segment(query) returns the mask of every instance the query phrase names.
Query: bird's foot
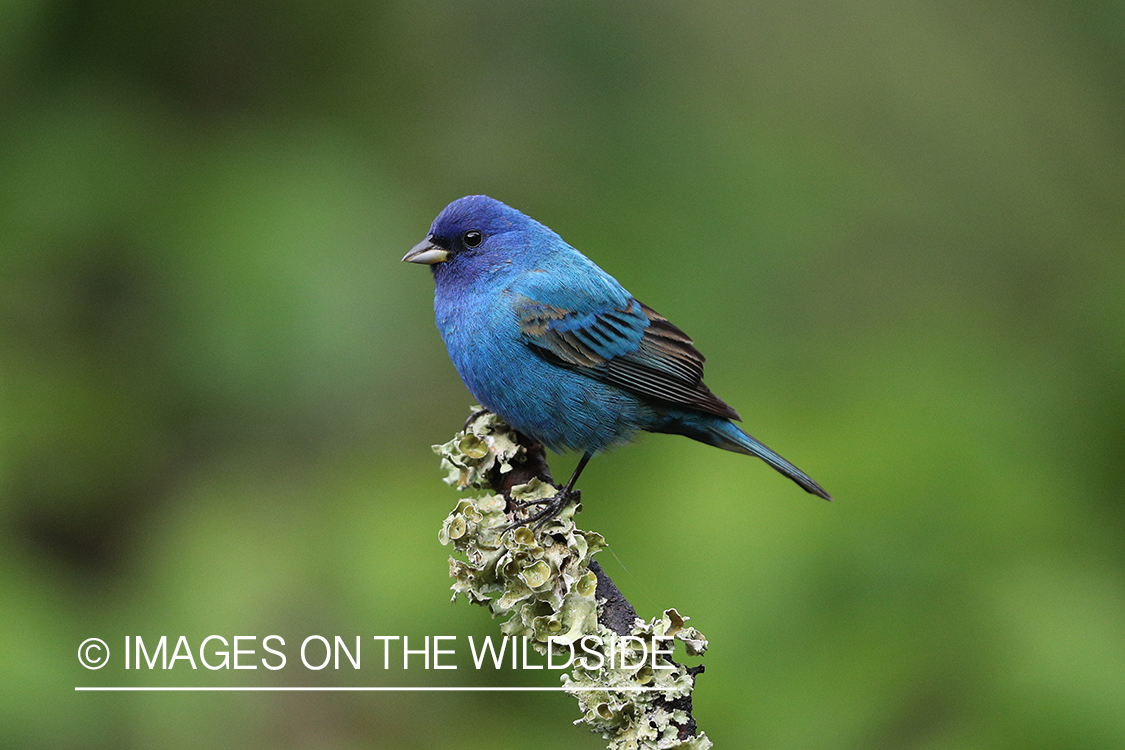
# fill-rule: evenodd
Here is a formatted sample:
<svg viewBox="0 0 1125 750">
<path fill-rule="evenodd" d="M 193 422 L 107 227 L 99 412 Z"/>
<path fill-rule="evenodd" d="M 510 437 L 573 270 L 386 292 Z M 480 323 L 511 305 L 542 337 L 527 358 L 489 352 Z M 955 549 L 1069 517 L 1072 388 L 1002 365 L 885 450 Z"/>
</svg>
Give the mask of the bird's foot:
<svg viewBox="0 0 1125 750">
<path fill-rule="evenodd" d="M 487 414 L 491 413 L 489 409 L 483 407 L 472 412 L 463 425 L 462 431 L 467 430 L 472 423 L 479 418 Z"/>
<path fill-rule="evenodd" d="M 532 524 L 534 529 L 539 529 L 548 521 L 558 515 L 561 510 L 571 501 L 578 502 L 581 494 L 579 490 L 568 490 L 564 488 L 559 490 L 553 497 L 512 503 L 512 509 L 519 510 L 534 506 L 545 506 L 525 519 L 514 521 L 506 527 L 504 531 Z"/>
</svg>

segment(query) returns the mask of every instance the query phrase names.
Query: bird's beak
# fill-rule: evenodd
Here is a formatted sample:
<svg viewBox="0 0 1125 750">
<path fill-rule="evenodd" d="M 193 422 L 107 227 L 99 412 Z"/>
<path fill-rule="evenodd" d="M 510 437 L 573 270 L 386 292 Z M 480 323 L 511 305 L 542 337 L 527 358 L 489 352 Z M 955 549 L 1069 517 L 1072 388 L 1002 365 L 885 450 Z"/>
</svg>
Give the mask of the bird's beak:
<svg viewBox="0 0 1125 750">
<path fill-rule="evenodd" d="M 433 236 L 429 235 L 426 239 L 414 246 L 402 259 L 403 262 L 408 262 L 422 264 L 432 265 L 446 261 L 450 255 L 449 251 L 437 244 L 433 240 Z"/>
</svg>

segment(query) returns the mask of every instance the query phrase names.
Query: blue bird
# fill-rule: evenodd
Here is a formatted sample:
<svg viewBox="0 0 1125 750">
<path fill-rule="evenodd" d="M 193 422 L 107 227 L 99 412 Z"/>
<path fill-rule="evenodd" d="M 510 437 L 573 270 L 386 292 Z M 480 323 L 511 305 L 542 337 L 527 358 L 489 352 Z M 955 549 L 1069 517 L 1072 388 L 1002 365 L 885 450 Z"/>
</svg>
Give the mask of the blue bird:
<svg viewBox="0 0 1125 750">
<path fill-rule="evenodd" d="M 830 495 L 799 468 L 731 423 L 741 417 L 703 383 L 704 358 L 685 333 L 635 298 L 613 278 L 549 228 L 497 200 L 478 194 L 453 201 L 435 219 L 426 238 L 405 255 L 402 261 L 430 265 L 435 282 L 435 318 L 451 360 L 473 397 L 517 430 L 556 451 L 572 450 L 584 452 L 565 488 L 528 521 L 543 521 L 557 513 L 572 494 L 578 477 L 593 455 L 633 439 L 639 431 L 679 434 L 730 451 L 757 456 L 809 492 L 830 501 Z"/>
</svg>

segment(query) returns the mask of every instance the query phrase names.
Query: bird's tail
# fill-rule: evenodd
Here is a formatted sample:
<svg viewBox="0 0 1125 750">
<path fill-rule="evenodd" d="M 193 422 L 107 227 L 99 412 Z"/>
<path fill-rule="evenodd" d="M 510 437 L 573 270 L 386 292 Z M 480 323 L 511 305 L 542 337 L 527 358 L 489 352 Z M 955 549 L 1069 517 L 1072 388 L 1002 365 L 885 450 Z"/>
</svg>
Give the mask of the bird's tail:
<svg viewBox="0 0 1125 750">
<path fill-rule="evenodd" d="M 759 457 L 775 469 L 795 482 L 808 492 L 828 500 L 833 499 L 818 483 L 790 462 L 768 447 L 744 432 L 730 421 L 715 417 L 697 418 L 677 420 L 674 428 L 670 430 L 716 447 L 735 452 Z"/>
</svg>

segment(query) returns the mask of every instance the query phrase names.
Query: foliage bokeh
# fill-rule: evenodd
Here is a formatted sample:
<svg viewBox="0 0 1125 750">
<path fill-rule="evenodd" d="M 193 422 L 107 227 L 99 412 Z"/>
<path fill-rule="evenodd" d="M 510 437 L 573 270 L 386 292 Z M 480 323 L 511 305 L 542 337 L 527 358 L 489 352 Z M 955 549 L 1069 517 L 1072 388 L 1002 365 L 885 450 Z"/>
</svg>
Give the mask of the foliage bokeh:
<svg viewBox="0 0 1125 750">
<path fill-rule="evenodd" d="M 582 525 L 605 534 L 612 548 L 598 557 L 645 618 L 673 605 L 689 612 L 713 643 L 696 694 L 696 718 L 720 748 L 1109 748 L 1125 746 L 1125 508 L 1120 499 L 1125 430 L 1125 19 L 1117 3 L 738 3 L 168 2 L 12 0 L 0 7 L 0 459 L 0 737 L 8 747 L 601 747 L 597 738 L 569 725 L 574 707 L 554 694 L 71 694 L 76 684 L 433 684 L 452 678 L 432 671 L 247 673 L 83 671 L 73 654 L 84 637 L 237 634 L 485 635 L 496 628 L 480 610 L 447 605 L 446 557 L 436 532 L 454 502 L 429 449 L 459 429 L 470 403 L 433 330 L 429 274 L 397 262 L 450 199 L 486 192 L 547 223 L 692 336 L 709 358 L 708 385 L 745 415 L 747 429 L 808 471 L 838 498 L 831 506 L 809 498 L 758 462 L 664 435 L 598 459 L 584 472 Z M 530 679 L 525 675 L 475 675 L 458 669 L 459 684 Z"/>
</svg>

